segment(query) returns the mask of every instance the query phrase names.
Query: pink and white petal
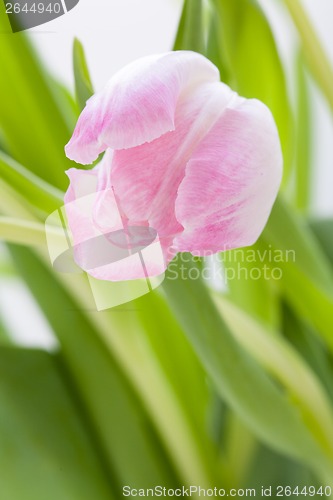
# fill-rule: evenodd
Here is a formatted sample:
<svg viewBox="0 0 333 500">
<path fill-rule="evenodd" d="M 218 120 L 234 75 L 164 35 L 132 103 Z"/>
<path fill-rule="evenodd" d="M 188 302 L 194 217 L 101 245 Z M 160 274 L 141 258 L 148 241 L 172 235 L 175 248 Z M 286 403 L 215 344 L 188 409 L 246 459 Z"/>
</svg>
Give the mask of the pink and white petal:
<svg viewBox="0 0 333 500">
<path fill-rule="evenodd" d="M 140 238 L 140 232 L 136 231 L 133 242 L 135 247 L 139 245 L 145 264 L 144 268 L 138 252 L 130 256 L 126 246 L 120 244 L 124 237 L 118 238 L 113 231 L 123 230 L 123 222 L 112 190 L 107 180 L 100 175 L 102 163 L 107 165 L 106 159 L 113 157 L 110 151 L 95 170 L 86 171 L 71 169 L 67 173 L 71 183 L 65 196 L 65 209 L 72 238 L 75 262 L 89 274 L 98 279 L 115 281 L 139 279 L 162 274 L 166 267 L 163 251 L 157 237 L 153 244 L 151 238 L 146 248 L 146 239 L 144 233 Z M 99 205 L 100 201 L 104 201 L 104 206 Z"/>
<path fill-rule="evenodd" d="M 188 95 L 184 96 L 180 99 L 176 110 L 175 119 L 176 129 L 149 143 L 127 150 L 115 151 L 109 173 L 114 191 L 119 201 L 120 209 L 126 216 L 130 224 L 141 224 L 147 221 L 158 233 L 162 245 L 165 250 L 171 244 L 175 235 L 183 231 L 183 227 L 175 216 L 175 202 L 179 186 L 184 177 L 186 165 L 197 146 L 224 111 L 227 105 L 235 99 L 235 94 L 226 86 L 220 83 L 210 83 L 202 85 Z"/>
<path fill-rule="evenodd" d="M 99 167 L 89 171 L 70 169 L 67 173 L 70 180 L 70 185 L 65 196 L 65 210 L 72 239 L 75 261 L 82 269 L 86 270 L 87 263 L 96 260 L 96 255 L 100 250 L 101 246 L 100 242 L 104 234 L 108 229 L 103 232 L 99 226 L 95 224 L 94 217 L 94 209 L 96 202 Z M 108 203 L 108 212 L 111 218 L 113 230 L 122 229 L 123 225 L 114 196 L 108 191 L 106 195 Z"/>
<path fill-rule="evenodd" d="M 70 183 L 64 197 L 64 200 L 66 204 L 76 200 L 77 199 L 94 193 L 96 190 L 98 175 L 99 166 L 98 166 L 91 170 L 84 170 L 73 168 L 66 171 L 66 175 L 68 176 Z"/>
<path fill-rule="evenodd" d="M 96 195 L 93 208 L 93 219 L 95 226 L 99 228 L 102 233 L 107 233 L 118 229 L 123 226 L 126 220 L 122 218 L 113 188 L 111 184 L 111 177 L 110 173 L 113 156 L 113 150 L 109 149 L 105 152 L 103 159 L 98 165 Z"/>
<path fill-rule="evenodd" d="M 186 175 L 179 188 L 175 210 L 177 219 L 184 227 L 184 232 L 177 236 L 174 243 L 178 251 L 188 251 L 203 255 L 207 252 L 213 252 L 251 245 L 256 241 L 265 226 L 280 185 L 282 172 L 282 156 L 279 138 L 275 123 L 269 109 L 262 103 L 256 100 L 247 100 L 237 104 L 232 108 L 228 108 L 198 147 L 186 167 Z"/>
<path fill-rule="evenodd" d="M 70 179 L 70 184 L 64 198 L 66 215 L 68 220 L 68 224 L 72 234 L 74 245 L 93 237 L 98 234 L 97 230 L 94 225 L 91 216 L 94 203 L 97 183 L 98 168 L 88 171 L 73 168 L 65 172 Z"/>
<path fill-rule="evenodd" d="M 97 93 L 88 100 L 85 108 L 80 116 L 73 135 L 65 149 L 68 157 L 79 163 L 85 164 L 93 162 L 107 147 L 114 149 L 121 149 L 134 147 L 144 143 L 152 141 L 175 128 L 174 118 L 176 105 L 181 94 L 190 92 L 198 86 L 205 82 L 219 81 L 219 73 L 216 67 L 205 57 L 196 53 L 188 51 L 179 51 L 142 58 L 130 64 L 114 75 L 103 90 Z"/>
</svg>

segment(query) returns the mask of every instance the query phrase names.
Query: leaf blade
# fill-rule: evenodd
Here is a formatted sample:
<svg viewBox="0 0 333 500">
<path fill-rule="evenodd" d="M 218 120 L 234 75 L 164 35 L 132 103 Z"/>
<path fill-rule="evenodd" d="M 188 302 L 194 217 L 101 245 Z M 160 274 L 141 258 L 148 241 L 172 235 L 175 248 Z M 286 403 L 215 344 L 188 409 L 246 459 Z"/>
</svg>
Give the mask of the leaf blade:
<svg viewBox="0 0 333 500">
<path fill-rule="evenodd" d="M 85 107 L 86 101 L 93 95 L 94 91 L 89 72 L 85 54 L 83 46 L 81 42 L 75 37 L 73 47 L 73 65 L 75 82 L 76 96 L 78 104 L 81 110 Z"/>
<path fill-rule="evenodd" d="M 208 373 L 214 382 L 221 395 L 260 438 L 274 448 L 300 460 L 304 460 L 318 471 L 322 465 L 328 475 L 331 464 L 326 461 L 312 437 L 304 426 L 297 411 L 285 398 L 258 367 L 254 365 L 251 361 L 237 345 L 226 325 L 212 303 L 205 288 L 200 279 L 193 280 L 190 276 L 191 269 L 196 267 L 189 255 L 189 263 L 182 261 L 181 275 L 183 279 L 165 279 L 163 287 L 170 305 Z M 184 280 L 184 267 L 187 273 Z"/>
<path fill-rule="evenodd" d="M 112 488 L 100 467 L 99 460 L 83 425 L 77 415 L 68 393 L 59 374 L 54 356 L 41 351 L 6 348 L 0 347 L 0 442 L 0 459 L 2 474 L 1 493 L 4 497 L 16 500 L 75 498 L 89 499 L 96 496 L 102 499 L 114 498 Z M 11 460 L 7 459 L 10 451 Z"/>
</svg>

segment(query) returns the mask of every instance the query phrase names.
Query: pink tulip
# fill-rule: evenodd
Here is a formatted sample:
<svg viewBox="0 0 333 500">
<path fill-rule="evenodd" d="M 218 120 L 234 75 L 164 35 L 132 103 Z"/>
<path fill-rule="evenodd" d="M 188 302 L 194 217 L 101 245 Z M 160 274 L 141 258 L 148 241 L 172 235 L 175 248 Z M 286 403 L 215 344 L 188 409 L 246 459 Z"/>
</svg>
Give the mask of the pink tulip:
<svg viewBox="0 0 333 500">
<path fill-rule="evenodd" d="M 84 218 L 76 211 L 66 211 L 74 240 L 92 237 L 96 227 L 104 234 L 118 228 L 119 224 L 112 199 L 115 195 L 123 226 L 149 226 L 157 231 L 164 255 L 165 268 L 177 252 L 190 252 L 200 255 L 251 245 L 256 241 L 265 226 L 278 191 L 282 170 L 282 157 L 279 137 L 274 120 L 268 108 L 258 100 L 241 98 L 226 85 L 220 82 L 218 69 L 202 55 L 188 51 L 179 51 L 143 58 L 129 65 L 112 77 L 104 89 L 89 99 L 79 119 L 73 135 L 66 148 L 66 155 L 80 164 L 92 163 L 102 151 L 106 153 L 101 163 L 91 171 L 69 169 L 70 186 L 66 194 L 66 204 L 89 193 L 95 193 L 91 219 Z M 93 276 L 108 280 L 134 279 L 139 276 L 135 270 L 113 264 L 89 271 Z"/>
</svg>

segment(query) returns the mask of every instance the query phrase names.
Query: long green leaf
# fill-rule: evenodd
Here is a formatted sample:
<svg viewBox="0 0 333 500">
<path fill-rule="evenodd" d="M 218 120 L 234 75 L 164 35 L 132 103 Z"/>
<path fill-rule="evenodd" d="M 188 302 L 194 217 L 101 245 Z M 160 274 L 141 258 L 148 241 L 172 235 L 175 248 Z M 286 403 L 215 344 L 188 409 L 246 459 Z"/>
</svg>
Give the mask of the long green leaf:
<svg viewBox="0 0 333 500">
<path fill-rule="evenodd" d="M 312 176 L 311 167 L 312 160 L 311 155 L 312 151 L 311 116 L 310 95 L 308 77 L 306 70 L 304 66 L 303 58 L 300 54 L 297 61 L 298 96 L 297 129 L 297 140 L 296 163 L 296 194 L 295 199 L 296 203 L 296 207 L 304 213 L 308 212 L 311 199 Z"/>
<path fill-rule="evenodd" d="M 293 123 L 284 74 L 274 39 L 268 22 L 256 1 L 252 0 L 213 0 L 214 10 L 212 15 L 217 16 L 219 21 L 218 40 L 220 47 L 220 58 L 223 64 L 221 72 L 229 76 L 228 83 L 243 96 L 249 98 L 257 98 L 263 101 L 271 110 L 277 123 L 280 134 L 284 154 L 286 179 L 289 174 L 293 156 Z"/>
<path fill-rule="evenodd" d="M 272 245 L 273 248 L 279 251 L 288 252 L 288 262 L 291 267 L 295 267 L 307 277 L 319 288 L 333 298 L 333 273 L 326 257 L 304 219 L 292 210 L 290 206 L 286 203 L 282 196 L 279 196 L 276 201 L 267 225 L 262 235 L 265 241 Z"/>
<path fill-rule="evenodd" d="M 41 351 L 0 347 L 0 461 L 1 473 L 0 496 L 5 499 L 18 500 L 45 500 L 74 499 L 90 500 L 94 498 L 109 500 L 117 497 L 112 494 L 113 487 L 104 471 L 90 435 L 64 383 L 55 357 Z"/>
<path fill-rule="evenodd" d="M 304 424 L 298 409 L 283 395 L 265 374 L 245 353 L 237 344 L 232 335 L 211 301 L 205 288 L 200 279 L 194 279 L 194 275 L 198 278 L 199 269 L 192 260 L 190 264 L 182 263 L 182 274 L 186 268 L 186 276 L 182 279 L 175 280 L 166 278 L 163 286 L 172 309 L 182 325 L 186 334 L 194 347 L 205 368 L 222 396 L 260 438 L 274 448 L 308 463 L 318 472 L 322 466 L 327 476 L 332 465 L 324 458 L 319 446 L 315 441 Z"/>
<path fill-rule="evenodd" d="M 76 37 L 73 46 L 73 63 L 75 83 L 76 95 L 77 101 L 79 106 L 81 110 L 85 107 L 86 101 L 92 96 L 94 92 L 89 72 L 83 47 L 80 41 Z"/>
<path fill-rule="evenodd" d="M 283 72 L 269 26 L 260 10 L 253 3 L 246 0 L 228 2 L 224 0 L 217 0 L 211 4 L 207 46 L 205 50 L 199 50 L 210 58 L 219 68 L 222 80 L 226 81 L 240 92 L 249 97 L 258 97 L 262 99 L 277 111 L 281 119 L 280 125 L 289 141 L 290 137 L 289 109 Z M 257 281 L 239 278 L 228 281 L 230 297 L 250 312 L 271 323 L 276 323 L 278 314 L 275 293 L 270 283 L 263 279 Z M 195 2 L 189 4 L 185 3 L 175 48 L 197 50 L 194 41 L 198 31 L 188 21 L 188 27 L 193 38 L 184 37 L 186 14 L 186 8 L 191 7 L 195 10 Z M 255 50 L 258 45 L 262 46 L 264 52 L 262 56 L 269 70 L 259 81 L 257 77 L 258 67 L 262 62 L 251 52 L 253 44 Z M 202 12 L 198 7 L 195 11 L 198 20 L 203 26 Z M 228 261 L 227 267 L 238 266 L 237 257 Z M 280 102 L 284 102 L 283 124 L 282 119 Z M 256 26 L 255 36 L 252 30 L 252 25 Z M 248 71 L 242 69 L 245 64 Z M 243 267 L 248 264 L 240 263 Z"/>
<path fill-rule="evenodd" d="M 313 75 L 327 99 L 333 111 L 333 88 L 332 84 L 333 78 L 333 71 L 332 66 L 324 50 L 308 15 L 304 9 L 300 0 L 284 0 L 287 6 L 300 36 L 302 44 L 303 52 L 309 67 Z"/>
<path fill-rule="evenodd" d="M 285 457 L 263 446 L 259 446 L 256 455 L 254 458 L 251 469 L 249 471 L 248 476 L 243 484 L 243 488 L 254 488 L 260 492 L 262 487 L 268 494 L 271 490 L 273 498 L 273 492 L 278 492 L 277 488 L 286 487 L 286 492 L 290 487 L 292 491 L 301 491 L 305 487 L 314 486 L 317 492 L 322 484 L 309 469 L 296 462 Z M 319 499 L 320 495 L 313 497 Z"/>
<path fill-rule="evenodd" d="M 130 484 L 134 487 L 151 487 L 157 484 L 175 485 L 176 480 L 171 467 L 165 457 L 165 453 L 154 432 L 154 427 L 145 410 L 140 403 L 128 380 L 96 331 L 93 324 L 50 273 L 46 267 L 28 250 L 22 247 L 10 246 L 11 253 L 14 258 L 17 268 L 29 285 L 60 341 L 67 369 L 82 401 L 82 406 L 87 417 L 95 431 L 100 448 L 103 452 L 110 471 L 116 476 L 119 485 Z M 86 285 L 80 281 L 81 287 Z"/>
<path fill-rule="evenodd" d="M 298 351 L 317 375 L 330 398 L 333 402 L 333 367 L 330 354 L 326 346 L 317 335 L 316 331 L 310 328 L 308 324 L 304 320 L 300 318 L 285 304 L 283 308 L 283 332 L 285 336 L 289 341 Z"/>
<path fill-rule="evenodd" d="M 0 199 L 0 213 L 10 217 L 14 217 L 24 219 L 28 221 L 34 222 L 38 222 L 36 215 L 32 213 L 32 207 L 24 196 L 20 194 L 4 181 L 0 177 L 0 190 L 1 194 Z"/>
<path fill-rule="evenodd" d="M 310 430 L 328 453 L 333 458 L 333 409 L 330 401 L 320 380 L 301 357 L 282 336 L 276 335 L 269 335 L 266 329 L 259 322 L 255 321 L 241 310 L 230 303 L 221 296 L 214 295 L 215 302 L 222 313 L 232 333 L 241 345 L 270 373 L 282 384 L 298 406 Z"/>
<path fill-rule="evenodd" d="M 221 79 L 222 81 L 227 82 L 231 81 L 231 77 L 228 71 L 227 63 L 225 59 L 224 41 L 222 31 L 220 28 L 220 23 L 219 18 L 216 14 L 216 10 L 212 7 L 210 14 L 206 52 L 207 57 L 219 68 Z"/>
<path fill-rule="evenodd" d="M 316 220 L 310 221 L 310 226 L 314 234 L 325 254 L 327 258 L 330 262 L 333 268 L 333 218 L 328 218 L 326 219 Z"/>
<path fill-rule="evenodd" d="M 132 303 L 134 309 L 136 309 L 139 322 L 144 329 L 145 335 L 153 350 L 153 354 L 170 381 L 173 393 L 177 396 L 181 408 L 187 421 L 187 429 L 191 432 L 202 460 L 202 466 L 206 471 L 206 475 L 211 477 L 211 481 L 216 484 L 219 480 L 220 472 L 216 463 L 216 449 L 211 440 L 207 428 L 207 415 L 210 408 L 212 395 L 207 385 L 205 372 L 179 324 L 171 313 L 166 302 L 157 289 L 154 293 L 148 294 Z"/>
<path fill-rule="evenodd" d="M 283 278 L 281 282 L 283 293 L 288 302 L 301 318 L 309 322 L 312 326 L 321 336 L 333 353 L 333 338 L 332 334 L 333 314 L 333 298 L 329 296 L 319 288 L 302 272 L 294 265 L 286 263 L 281 266 L 283 271 Z"/>
<path fill-rule="evenodd" d="M 261 238 L 249 249 L 239 249 L 226 252 L 220 255 L 223 260 L 225 275 L 225 280 L 228 287 L 228 297 L 241 308 L 272 327 L 276 327 L 279 322 L 279 297 L 277 288 L 273 282 L 269 278 L 269 274 L 265 275 L 264 269 L 264 264 L 260 261 L 259 256 L 263 255 L 270 249 Z M 252 260 L 247 254 L 248 250 L 255 256 Z"/>
<path fill-rule="evenodd" d="M 173 50 L 193 50 L 202 53 L 204 50 L 204 38 L 203 15 L 203 11 L 202 0 L 184 0 L 184 3 L 180 21 Z"/>
<path fill-rule="evenodd" d="M 0 110 L 0 128 L 3 133 L 6 147 L 13 158 L 39 176 L 59 188 L 64 188 L 67 183 L 64 171 L 71 166 L 71 162 L 65 158 L 64 147 L 70 137 L 71 131 L 68 127 L 68 121 L 63 115 L 54 96 L 49 79 L 40 65 L 34 52 L 24 33 L 11 34 L 8 28 L 8 20 L 5 11 L 5 4 L 0 2 L 0 29 L 2 33 L 0 41 L 0 65 L 1 69 L 0 92 L 2 99 Z"/>
<path fill-rule="evenodd" d="M 329 260 L 319 244 L 305 219 L 298 214 L 293 212 L 280 196 L 273 209 L 271 216 L 262 236 L 265 241 L 271 246 L 272 252 L 282 253 L 282 259 L 277 265 L 280 269 L 281 279 L 275 283 L 280 287 L 281 291 L 298 315 L 309 322 L 327 342 L 331 349 L 333 349 L 333 340 L 331 328 L 333 321 L 333 285 L 332 270 Z"/>
<path fill-rule="evenodd" d="M 201 438 L 190 418 L 186 407 L 177 397 L 162 369 L 156 361 L 155 356 L 160 358 L 161 349 L 150 348 L 148 342 L 144 342 L 145 347 L 143 350 L 142 337 L 146 336 L 141 324 L 136 316 L 135 307 L 132 314 L 125 308 L 126 314 L 114 314 L 114 311 L 94 314 L 94 306 L 91 294 L 86 281 L 79 280 L 59 274 L 58 277 L 76 305 L 76 309 L 81 309 L 89 323 L 93 323 L 96 330 L 96 336 L 102 336 L 104 345 L 113 352 L 119 362 L 129 377 L 137 392 L 142 399 L 159 431 L 160 437 L 181 474 L 186 484 L 191 484 L 195 478 L 202 484 L 210 485 L 214 483 L 212 460 L 207 458 L 205 446 L 200 443 Z M 25 207 L 21 202 L 17 202 L 16 195 L 6 188 L 5 206 L 10 208 L 9 213 L 18 217 L 24 217 L 35 224 L 38 222 Z M 160 319 L 165 327 L 165 335 L 170 339 L 170 334 L 168 330 L 168 320 L 160 308 Z M 53 273 L 49 271 L 48 277 L 49 281 L 44 293 L 40 292 L 45 300 L 47 289 L 53 288 Z M 174 350 L 182 345 L 176 342 L 168 348 Z M 151 330 L 152 326 L 145 320 L 145 329 Z M 151 310 L 157 306 L 153 305 L 147 312 L 147 316 L 151 315 Z M 45 252 L 38 250 L 44 262 Z M 154 336 L 159 335 L 159 330 L 150 333 Z M 118 331 L 126 331 L 126 335 L 119 335 Z M 108 432 L 105 425 L 100 432 Z M 201 407 L 198 415 L 205 410 Z M 62 324 L 59 325 L 60 331 L 62 331 Z M 162 365 L 166 367 L 165 363 L 161 360 Z M 169 367 L 168 374 L 173 370 Z M 71 344 L 74 349 L 76 344 Z"/>
<path fill-rule="evenodd" d="M 50 213 L 60 206 L 63 202 L 63 192 L 59 190 L 37 176 L 4 153 L 0 152 L 0 174 L 3 180 L 7 182 L 16 191 L 26 198 L 31 204 L 39 209 Z"/>
<path fill-rule="evenodd" d="M 3 240 L 7 242 L 22 244 L 30 246 L 41 245 L 45 245 L 46 242 L 44 226 L 42 224 L 23 220 L 19 219 L 15 219 L 10 217 L 0 216 L 0 240 Z"/>
</svg>

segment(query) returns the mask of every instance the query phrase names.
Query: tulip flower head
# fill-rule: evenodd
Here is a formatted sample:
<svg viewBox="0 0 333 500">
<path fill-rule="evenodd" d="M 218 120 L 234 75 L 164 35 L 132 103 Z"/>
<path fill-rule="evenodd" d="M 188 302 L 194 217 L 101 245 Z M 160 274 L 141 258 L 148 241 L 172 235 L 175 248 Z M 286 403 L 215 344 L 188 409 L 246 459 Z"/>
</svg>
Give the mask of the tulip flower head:
<svg viewBox="0 0 333 500">
<path fill-rule="evenodd" d="M 105 151 L 102 161 L 91 170 L 70 169 L 67 173 L 71 182 L 65 197 L 68 221 L 75 243 L 86 241 L 96 236 L 96 231 L 108 237 L 121 229 L 130 233 L 133 228 L 141 228 L 137 234 L 143 246 L 147 235 L 156 234 L 163 253 L 163 271 L 177 252 L 191 252 L 201 256 L 225 250 L 252 245 L 260 235 L 266 223 L 279 188 L 282 170 L 282 153 L 277 129 L 270 110 L 259 100 L 241 98 L 220 80 L 218 69 L 204 56 L 188 51 L 178 51 L 141 59 L 127 66 L 112 77 L 104 89 L 90 98 L 80 116 L 73 135 L 66 148 L 67 157 L 81 164 L 91 164 Z M 141 272 L 136 265 L 125 267 L 119 261 L 88 268 L 88 272 L 96 278 L 114 281 L 141 278 Z M 89 195 L 94 196 L 89 208 L 83 213 L 72 205 L 74 201 Z M 85 245 L 75 255 L 77 263 L 83 267 L 92 248 Z M 148 275 L 161 273 L 161 266 L 151 263 Z"/>
</svg>

